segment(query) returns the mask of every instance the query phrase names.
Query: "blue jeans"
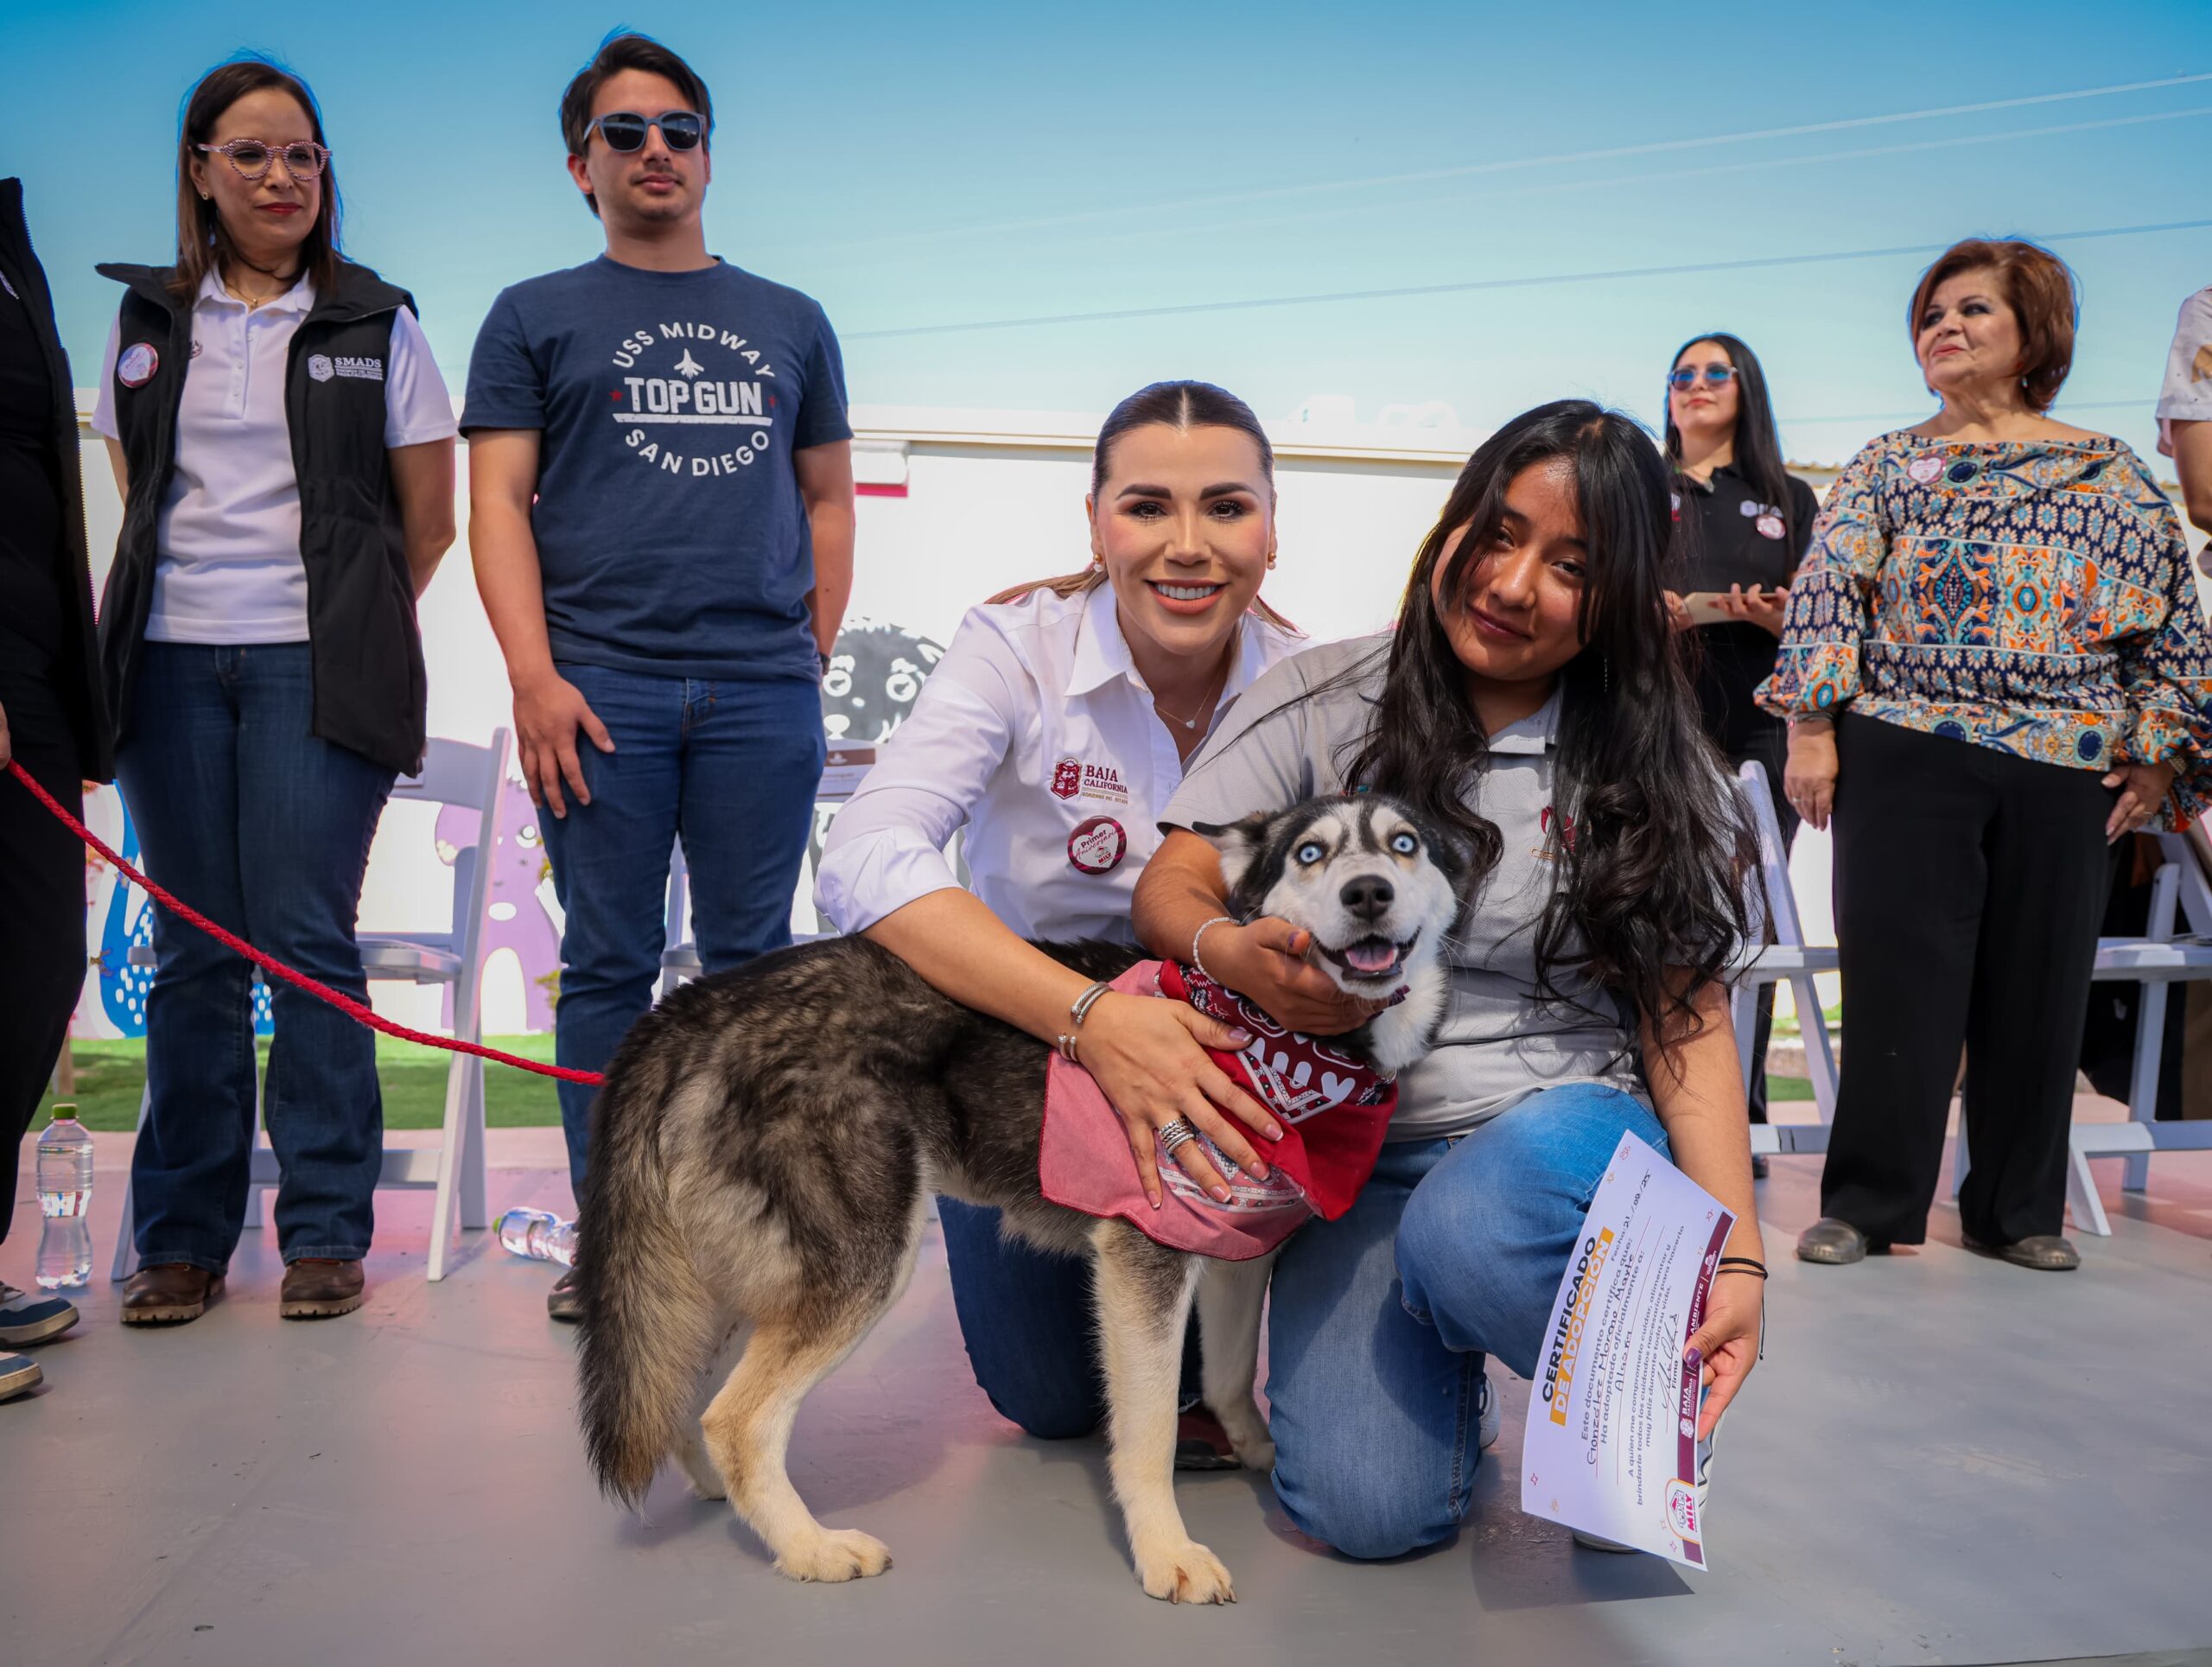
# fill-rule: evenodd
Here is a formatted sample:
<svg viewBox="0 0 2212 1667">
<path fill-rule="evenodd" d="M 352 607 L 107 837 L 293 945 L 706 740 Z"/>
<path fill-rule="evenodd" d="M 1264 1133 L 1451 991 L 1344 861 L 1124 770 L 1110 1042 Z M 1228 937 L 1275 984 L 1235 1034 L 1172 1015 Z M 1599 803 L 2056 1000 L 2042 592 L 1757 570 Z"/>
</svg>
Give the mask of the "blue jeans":
<svg viewBox="0 0 2212 1667">
<path fill-rule="evenodd" d="M 1103 1370 L 1098 1353 L 1090 1266 L 1084 1258 L 1050 1253 L 1000 1237 L 1001 1212 L 940 1197 L 937 1200 L 955 1308 L 976 1379 L 999 1413 L 1032 1436 L 1053 1441 L 1084 1436 L 1103 1423 L 1108 1409 Z M 1186 1329 L 1179 1396 L 1186 1405 L 1196 1398 L 1202 1383 L 1199 1333 L 1194 1314 Z"/>
<path fill-rule="evenodd" d="M 116 763 L 149 876 L 222 926 L 299 970 L 365 1001 L 367 989 L 354 933 L 368 849 L 395 776 L 356 753 L 311 736 L 311 651 L 306 643 L 218 646 L 150 642 L 143 646 L 128 739 Z M 250 964 L 162 909 L 155 920 L 156 971 L 146 1005 L 149 1115 L 133 1150 L 132 1180 L 140 1265 L 180 1263 L 220 1273 L 242 1230 L 254 1125 L 255 1065 Z M 361 1258 L 372 1242 L 374 1187 L 382 1166 L 381 1104 L 372 1032 L 312 996 L 276 980 L 265 1123 L 283 1173 L 274 1214 L 283 1257 Z"/>
<path fill-rule="evenodd" d="M 660 970 L 671 854 L 680 836 L 689 871 L 695 940 L 706 972 L 721 972 L 790 942 L 789 921 L 826 752 L 818 690 L 804 680 L 705 680 L 655 677 L 565 663 L 559 672 L 582 693 L 617 748 L 604 754 L 580 734 L 577 745 L 591 803 L 568 799 L 567 816 L 541 818 L 557 898 L 565 913 L 559 999 L 555 1010 L 556 1060 L 564 1067 L 601 1072 L 632 1024 L 651 1007 Z M 558 1088 L 573 1186 L 582 1189 L 594 1089 L 563 1082 Z"/>
<path fill-rule="evenodd" d="M 1278 1452 L 1274 1486 L 1289 1517 L 1302 1531 L 1351 1557 L 1391 1557 L 1450 1537 L 1467 1511 L 1479 1450 L 1473 1439 L 1478 1390 L 1486 1354 L 1524 1377 L 1534 1376 L 1551 1306 L 1586 1212 L 1622 1133 L 1631 1131 L 1664 1154 L 1668 1142 L 1653 1113 L 1634 1098 L 1606 1086 L 1575 1085 L 1541 1091 L 1458 1138 L 1389 1143 L 1353 1209 L 1335 1223 L 1311 1223 L 1287 1243 L 1273 1273 L 1269 1314 L 1269 1423 Z"/>
</svg>

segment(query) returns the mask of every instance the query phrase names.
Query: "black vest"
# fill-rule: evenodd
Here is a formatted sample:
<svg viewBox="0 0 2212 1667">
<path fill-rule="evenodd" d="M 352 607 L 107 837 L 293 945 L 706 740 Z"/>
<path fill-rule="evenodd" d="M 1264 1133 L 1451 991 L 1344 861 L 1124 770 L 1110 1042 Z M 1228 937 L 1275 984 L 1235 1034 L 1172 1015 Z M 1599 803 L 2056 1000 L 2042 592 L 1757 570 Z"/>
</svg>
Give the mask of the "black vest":
<svg viewBox="0 0 2212 1667">
<path fill-rule="evenodd" d="M 353 263 L 342 263 L 332 293 L 320 294 L 291 342 L 286 377 L 286 411 L 302 511 L 301 551 L 306 571 L 314 695 L 310 733 L 402 774 L 419 768 L 425 749 L 426 676 L 399 515 L 385 446 L 386 385 L 394 314 L 412 297 Z M 177 417 L 192 347 L 192 302 L 169 292 L 170 269 L 105 264 L 97 270 L 124 283 L 117 364 L 143 343 L 156 361 L 134 387 L 118 376 L 112 393 L 130 485 L 120 536 L 99 616 L 102 675 L 121 745 L 130 739 L 134 684 L 151 604 L 159 514 L 175 464 Z"/>
</svg>

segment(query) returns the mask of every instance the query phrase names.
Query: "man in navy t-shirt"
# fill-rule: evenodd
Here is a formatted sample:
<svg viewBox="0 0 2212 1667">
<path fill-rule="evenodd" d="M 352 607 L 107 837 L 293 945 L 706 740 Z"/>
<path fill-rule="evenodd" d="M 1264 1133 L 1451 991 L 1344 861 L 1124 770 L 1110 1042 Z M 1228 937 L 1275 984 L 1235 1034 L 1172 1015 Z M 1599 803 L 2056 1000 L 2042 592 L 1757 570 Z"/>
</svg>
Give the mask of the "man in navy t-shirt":
<svg viewBox="0 0 2212 1667">
<path fill-rule="evenodd" d="M 478 584 L 508 665 L 521 765 L 543 824 L 564 924 L 556 1052 L 562 1065 L 598 1072 L 652 998 L 659 968 L 671 849 L 680 837 L 690 868 L 695 938 L 709 972 L 788 943 L 788 919 L 825 752 L 817 689 L 850 591 L 854 537 L 850 436 L 838 343 L 817 303 L 708 254 L 700 217 L 710 170 L 708 89 L 683 59 L 645 36 L 612 38 L 569 87 L 561 108 L 570 174 L 605 230 L 607 252 L 591 263 L 517 284 L 500 294 L 480 333 L 470 366 L 463 426 L 470 439 L 471 543 Z M 573 1181 L 582 1186 L 591 1090 L 559 1086 Z M 575 1314 L 565 1277 L 550 1304 L 557 1318 Z"/>
</svg>

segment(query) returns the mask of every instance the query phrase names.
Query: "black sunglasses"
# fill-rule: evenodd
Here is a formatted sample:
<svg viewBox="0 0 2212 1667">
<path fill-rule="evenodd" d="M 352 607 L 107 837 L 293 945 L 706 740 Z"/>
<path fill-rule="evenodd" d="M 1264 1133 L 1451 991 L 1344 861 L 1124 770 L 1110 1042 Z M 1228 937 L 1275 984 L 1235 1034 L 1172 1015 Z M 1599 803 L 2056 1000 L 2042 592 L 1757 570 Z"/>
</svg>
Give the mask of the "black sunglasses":
<svg viewBox="0 0 2212 1667">
<path fill-rule="evenodd" d="M 689 151 L 700 146 L 706 133 L 706 121 L 699 113 L 672 109 L 652 118 L 632 111 L 609 112 L 588 124 L 587 136 L 595 128 L 613 152 L 633 153 L 644 148 L 650 130 L 658 126 L 666 146 L 672 151 Z"/>
<path fill-rule="evenodd" d="M 1724 385 L 1741 374 L 1736 366 L 1714 362 L 1701 368 L 1705 382 L 1715 386 Z M 1700 373 L 1697 367 L 1681 367 L 1670 372 L 1666 379 L 1669 385 L 1678 391 L 1687 391 L 1696 384 Z"/>
</svg>

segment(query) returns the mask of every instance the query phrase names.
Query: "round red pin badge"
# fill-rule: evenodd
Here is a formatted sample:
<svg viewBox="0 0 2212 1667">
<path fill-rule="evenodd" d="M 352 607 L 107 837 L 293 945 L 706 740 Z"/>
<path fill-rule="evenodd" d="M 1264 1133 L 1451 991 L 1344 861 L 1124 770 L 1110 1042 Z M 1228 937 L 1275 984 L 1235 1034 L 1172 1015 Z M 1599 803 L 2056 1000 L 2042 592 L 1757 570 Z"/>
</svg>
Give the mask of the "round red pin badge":
<svg viewBox="0 0 2212 1667">
<path fill-rule="evenodd" d="M 131 345 L 120 354 L 116 364 L 116 374 L 118 381 L 126 387 L 136 388 L 143 385 L 151 379 L 158 369 L 159 357 L 157 351 L 150 343 L 142 341 Z"/>
<path fill-rule="evenodd" d="M 1070 836 L 1067 847 L 1071 864 L 1083 873 L 1103 875 L 1121 864 L 1127 852 L 1127 835 L 1122 825 L 1111 818 L 1092 817 L 1077 824 Z"/>
</svg>

